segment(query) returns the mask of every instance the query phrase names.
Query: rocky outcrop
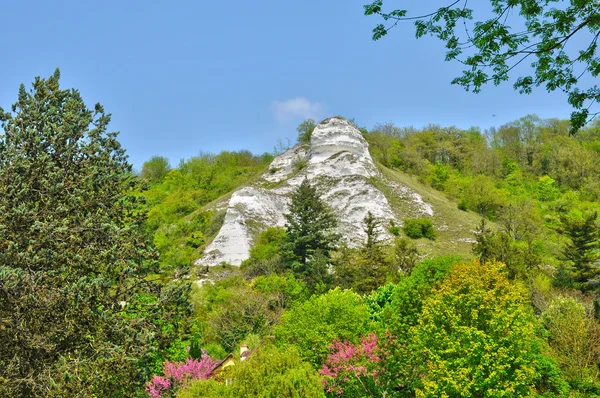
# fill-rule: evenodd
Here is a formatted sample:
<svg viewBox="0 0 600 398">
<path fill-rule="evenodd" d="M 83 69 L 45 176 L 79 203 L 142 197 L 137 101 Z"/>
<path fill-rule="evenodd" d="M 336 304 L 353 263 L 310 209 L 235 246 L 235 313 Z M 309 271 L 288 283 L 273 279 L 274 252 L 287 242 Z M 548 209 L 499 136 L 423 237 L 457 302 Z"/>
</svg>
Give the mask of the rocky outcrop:
<svg viewBox="0 0 600 398">
<path fill-rule="evenodd" d="M 247 258 L 255 236 L 269 226 L 283 226 L 285 222 L 284 215 L 287 210 L 290 192 L 306 178 L 318 187 L 324 200 L 329 204 L 339 218 L 339 231 L 347 240 L 350 246 L 360 245 L 365 239 L 362 222 L 369 210 L 377 219 L 392 220 L 399 224 L 385 195 L 371 182 L 381 177 L 369 153 L 368 146 L 360 131 L 348 121 L 341 118 L 330 118 L 318 124 L 313 133 L 309 145 L 297 146 L 275 158 L 269 168 L 257 183 L 234 192 L 229 200 L 224 223 L 217 236 L 205 250 L 205 255 L 195 263 L 203 265 L 216 265 L 222 262 L 238 265 Z M 396 184 L 389 189 L 407 197 L 419 214 L 433 215 L 433 210 L 417 193 Z"/>
</svg>

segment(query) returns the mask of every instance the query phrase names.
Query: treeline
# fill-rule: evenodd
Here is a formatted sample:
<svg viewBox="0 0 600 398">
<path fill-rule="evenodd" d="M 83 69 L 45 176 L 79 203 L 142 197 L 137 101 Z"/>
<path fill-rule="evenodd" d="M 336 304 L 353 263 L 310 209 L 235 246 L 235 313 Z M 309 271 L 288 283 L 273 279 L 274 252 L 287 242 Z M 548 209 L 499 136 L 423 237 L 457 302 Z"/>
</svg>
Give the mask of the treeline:
<svg viewBox="0 0 600 398">
<path fill-rule="evenodd" d="M 431 126 L 418 130 L 411 128 L 399 128 L 390 123 L 378 125 L 365 134 L 375 159 L 383 165 L 417 176 L 420 180 L 443 192 L 457 203 L 458 208 L 475 212 L 494 223 L 480 227 L 481 241 L 486 247 L 479 249 L 506 263 L 512 275 L 525 276 L 530 269 L 541 266 L 559 267 L 573 261 L 565 253 L 565 247 L 574 236 L 575 231 L 570 225 L 597 224 L 596 212 L 600 209 L 600 123 L 596 122 L 573 137 L 569 136 L 569 121 L 554 119 L 544 120 L 531 115 L 484 133 L 477 129 L 464 130 Z M 593 233 L 587 237 L 588 244 L 595 239 Z"/>
</svg>

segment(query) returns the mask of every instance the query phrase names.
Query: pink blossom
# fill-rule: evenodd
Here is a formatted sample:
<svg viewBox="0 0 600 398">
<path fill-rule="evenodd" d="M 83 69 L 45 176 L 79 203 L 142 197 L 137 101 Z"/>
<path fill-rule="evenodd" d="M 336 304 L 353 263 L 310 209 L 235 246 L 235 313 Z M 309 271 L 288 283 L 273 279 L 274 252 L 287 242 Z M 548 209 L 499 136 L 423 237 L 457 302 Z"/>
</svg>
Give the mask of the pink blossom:
<svg viewBox="0 0 600 398">
<path fill-rule="evenodd" d="M 151 398 L 161 398 L 166 391 L 179 388 L 190 381 L 197 380 L 204 380 L 209 378 L 212 371 L 219 361 L 212 359 L 208 356 L 203 356 L 201 360 L 189 358 L 184 362 L 175 362 L 165 361 L 163 368 L 164 377 L 160 376 L 154 376 L 150 382 L 146 386 L 146 391 Z"/>
<path fill-rule="evenodd" d="M 359 380 L 370 380 L 369 385 L 378 386 L 378 376 L 385 375 L 385 359 L 391 354 L 379 345 L 379 340 L 376 334 L 372 333 L 362 337 L 360 343 L 356 344 L 346 341 L 342 341 L 336 340 L 328 347 L 331 351 L 319 372 L 324 376 L 324 384 L 327 392 L 341 394 L 354 383 Z M 395 340 L 391 334 L 386 336 L 386 342 Z M 359 385 L 365 385 L 362 381 Z"/>
</svg>

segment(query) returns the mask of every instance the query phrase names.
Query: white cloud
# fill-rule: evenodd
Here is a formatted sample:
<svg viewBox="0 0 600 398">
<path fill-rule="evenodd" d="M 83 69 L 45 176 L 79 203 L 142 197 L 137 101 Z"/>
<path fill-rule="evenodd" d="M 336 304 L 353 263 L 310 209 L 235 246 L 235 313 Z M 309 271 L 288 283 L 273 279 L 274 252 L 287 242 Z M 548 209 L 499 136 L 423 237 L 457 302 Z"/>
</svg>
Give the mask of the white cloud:
<svg viewBox="0 0 600 398">
<path fill-rule="evenodd" d="M 301 118 L 305 119 L 309 118 L 318 119 L 322 114 L 324 110 L 324 106 L 322 104 L 315 102 L 314 103 L 303 97 L 297 97 L 283 101 L 274 101 L 272 107 L 275 113 L 275 116 L 279 122 L 286 122 L 294 119 Z"/>
</svg>

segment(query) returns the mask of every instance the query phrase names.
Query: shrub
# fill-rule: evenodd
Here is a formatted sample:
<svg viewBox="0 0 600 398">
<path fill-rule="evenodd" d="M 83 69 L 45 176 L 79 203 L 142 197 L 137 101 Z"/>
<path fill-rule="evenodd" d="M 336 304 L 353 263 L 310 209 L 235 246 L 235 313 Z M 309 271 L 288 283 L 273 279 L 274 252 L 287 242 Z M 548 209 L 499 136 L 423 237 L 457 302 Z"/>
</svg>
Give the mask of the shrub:
<svg viewBox="0 0 600 398">
<path fill-rule="evenodd" d="M 151 381 L 147 383 L 146 391 L 151 398 L 158 398 L 163 397 L 165 393 L 171 395 L 177 390 L 192 381 L 208 379 L 213 369 L 219 361 L 212 359 L 208 356 L 204 356 L 201 360 L 193 359 L 188 359 L 184 362 L 172 362 L 166 361 L 163 366 L 163 370 L 164 376 L 154 376 Z"/>
<path fill-rule="evenodd" d="M 416 219 L 408 219 L 404 221 L 404 231 L 407 236 L 412 239 L 418 239 L 424 237 L 434 241 L 436 233 L 431 220 L 423 218 L 418 218 Z"/>
</svg>

